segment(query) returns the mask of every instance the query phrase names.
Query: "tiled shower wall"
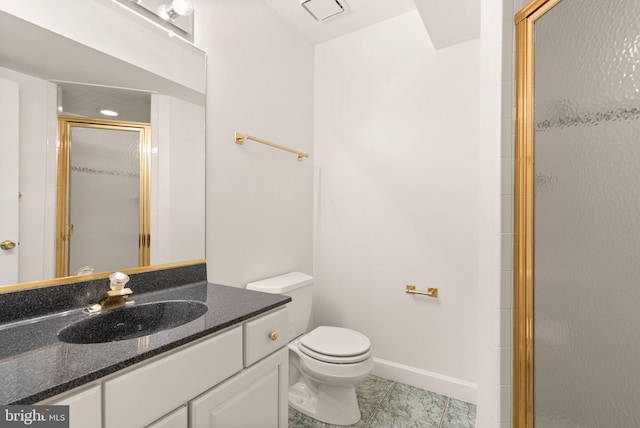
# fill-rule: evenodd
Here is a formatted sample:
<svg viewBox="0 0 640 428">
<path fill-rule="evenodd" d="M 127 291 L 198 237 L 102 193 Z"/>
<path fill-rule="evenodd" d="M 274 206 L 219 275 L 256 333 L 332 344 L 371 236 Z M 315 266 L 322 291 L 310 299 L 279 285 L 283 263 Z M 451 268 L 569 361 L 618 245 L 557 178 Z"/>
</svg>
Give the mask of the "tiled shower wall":
<svg viewBox="0 0 640 428">
<path fill-rule="evenodd" d="M 483 214 L 480 240 L 492 249 L 490 254 L 480 256 L 480 275 L 479 298 L 480 306 L 479 325 L 487 334 L 479 337 L 479 363 L 481 367 L 486 363 L 491 369 L 479 383 L 486 394 L 479 392 L 477 427 L 512 427 L 513 359 L 513 195 L 515 121 L 515 32 L 514 15 L 527 4 L 529 0 L 483 0 L 481 16 L 482 24 L 482 118 L 481 141 L 483 156 L 480 163 L 480 180 L 483 184 L 481 193 L 489 208 Z"/>
</svg>

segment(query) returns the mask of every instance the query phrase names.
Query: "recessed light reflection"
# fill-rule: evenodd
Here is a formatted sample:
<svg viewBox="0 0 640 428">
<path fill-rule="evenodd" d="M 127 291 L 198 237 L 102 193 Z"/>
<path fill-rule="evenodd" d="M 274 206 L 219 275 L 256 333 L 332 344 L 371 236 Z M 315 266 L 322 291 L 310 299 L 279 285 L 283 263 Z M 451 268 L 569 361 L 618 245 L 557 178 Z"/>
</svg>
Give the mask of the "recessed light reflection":
<svg viewBox="0 0 640 428">
<path fill-rule="evenodd" d="M 118 116 L 118 112 L 112 110 L 106 109 L 101 109 L 100 108 L 99 113 L 105 116 L 114 117 Z"/>
</svg>

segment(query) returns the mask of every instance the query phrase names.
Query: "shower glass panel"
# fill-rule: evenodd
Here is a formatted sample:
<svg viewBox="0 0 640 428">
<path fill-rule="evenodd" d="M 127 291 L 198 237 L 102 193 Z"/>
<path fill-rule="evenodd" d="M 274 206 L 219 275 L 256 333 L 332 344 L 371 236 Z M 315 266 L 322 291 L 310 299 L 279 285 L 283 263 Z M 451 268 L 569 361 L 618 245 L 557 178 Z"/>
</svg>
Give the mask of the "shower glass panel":
<svg viewBox="0 0 640 428">
<path fill-rule="evenodd" d="M 120 269 L 124 266 L 136 266 L 138 262 L 138 238 L 140 202 L 139 185 L 140 175 L 139 132 L 108 129 L 73 127 L 71 135 L 70 209 L 70 221 L 73 226 L 73 233 L 70 242 L 69 261 L 70 273 L 75 273 L 81 266 L 91 266 L 98 272 Z"/>
<path fill-rule="evenodd" d="M 59 163 L 59 224 L 58 257 L 62 267 L 58 276 L 76 274 L 82 267 L 89 266 L 97 273 L 148 265 L 148 127 L 144 124 L 106 122 L 90 119 L 62 118 L 59 123 L 62 130 Z"/>
<path fill-rule="evenodd" d="M 534 275 L 534 425 L 541 428 L 602 427 L 640 427 L 640 333 L 640 97 L 640 3 L 636 0 L 563 0 L 535 21 L 534 116 Z"/>
</svg>

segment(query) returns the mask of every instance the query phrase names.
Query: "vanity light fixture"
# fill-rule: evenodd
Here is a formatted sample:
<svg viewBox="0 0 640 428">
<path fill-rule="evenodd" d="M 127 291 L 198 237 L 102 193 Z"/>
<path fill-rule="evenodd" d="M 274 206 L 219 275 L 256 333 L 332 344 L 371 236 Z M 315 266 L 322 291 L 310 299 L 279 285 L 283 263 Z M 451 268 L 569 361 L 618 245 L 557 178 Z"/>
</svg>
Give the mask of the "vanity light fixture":
<svg viewBox="0 0 640 428">
<path fill-rule="evenodd" d="M 98 112 L 103 115 L 105 116 L 114 117 L 118 116 L 118 112 L 113 110 L 105 109 L 99 109 Z"/>
<path fill-rule="evenodd" d="M 344 0 L 300 0 L 301 5 L 318 21 L 325 21 L 345 12 Z"/>
<path fill-rule="evenodd" d="M 157 11 L 158 16 L 165 20 L 169 21 L 173 21 L 179 16 L 187 16 L 193 13 L 194 8 L 193 5 L 192 0 L 174 0 L 169 4 L 160 6 Z"/>
</svg>

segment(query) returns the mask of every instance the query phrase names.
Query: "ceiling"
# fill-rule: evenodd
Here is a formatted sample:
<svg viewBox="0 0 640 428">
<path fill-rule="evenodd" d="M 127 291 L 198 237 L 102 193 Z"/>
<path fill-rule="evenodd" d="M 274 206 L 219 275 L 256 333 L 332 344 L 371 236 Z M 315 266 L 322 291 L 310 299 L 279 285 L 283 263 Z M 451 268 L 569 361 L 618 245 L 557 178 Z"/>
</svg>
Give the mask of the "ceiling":
<svg viewBox="0 0 640 428">
<path fill-rule="evenodd" d="M 60 115 L 77 116 L 88 118 L 109 119 L 123 121 L 141 122 L 146 123 L 150 122 L 150 104 L 151 96 L 149 92 L 120 88 L 62 82 L 58 81 L 59 95 L 59 107 L 63 107 Z M 108 117 L 100 114 L 99 110 L 104 108 L 117 111 L 119 117 Z"/>
<path fill-rule="evenodd" d="M 301 5 L 299 0 L 266 0 L 269 5 L 300 33 L 314 44 L 323 42 L 417 9 L 420 14 L 434 46 L 439 49 L 476 38 L 480 36 L 480 0 L 337 0 L 344 4 L 346 12 L 323 22 L 316 21 Z"/>
<path fill-rule="evenodd" d="M 323 42 L 400 15 L 416 10 L 420 13 L 423 22 L 435 47 L 439 49 L 479 37 L 480 33 L 480 0 L 338 0 L 345 6 L 345 13 L 323 22 L 316 21 L 301 5 L 299 0 L 265 0 L 268 4 L 302 35 L 314 44 Z M 61 94 L 65 113 L 73 115 L 92 116 L 98 108 L 109 106 L 120 111 L 123 115 L 118 119 L 147 122 L 149 115 L 149 93 L 58 82 L 62 89 Z M 10 37 L 11 31 L 4 25 L 0 25 L 0 30 L 8 29 L 7 41 L 12 39 L 12 43 L 3 43 L 3 53 L 8 55 L 3 59 L 11 63 L 10 47 L 21 53 L 25 51 L 17 42 L 21 40 Z M 42 54 L 35 54 L 31 56 L 37 63 L 51 63 L 42 59 L 52 52 L 55 57 L 57 51 L 45 47 Z M 143 117 L 132 113 L 144 105 Z M 92 101 L 79 102 L 83 99 Z M 88 59 L 88 63 L 96 64 Z"/>
<path fill-rule="evenodd" d="M 345 6 L 345 13 L 323 22 L 316 21 L 301 5 L 299 0 L 267 0 L 268 4 L 272 7 L 307 39 L 314 43 L 318 43 L 335 38 L 393 17 L 415 10 L 414 0 L 339 0 Z"/>
<path fill-rule="evenodd" d="M 439 49 L 479 37 L 480 33 L 480 0 L 339 0 L 345 8 L 346 12 L 323 22 L 316 21 L 300 4 L 300 0 L 266 0 L 287 22 L 312 43 L 320 43 L 400 15 L 417 10 L 420 15 L 435 48 Z M 123 89 L 57 82 L 61 89 L 61 97 L 65 114 L 93 117 L 100 117 L 96 113 L 98 109 L 107 106 L 120 112 L 119 120 L 149 122 L 150 93 Z"/>
</svg>

